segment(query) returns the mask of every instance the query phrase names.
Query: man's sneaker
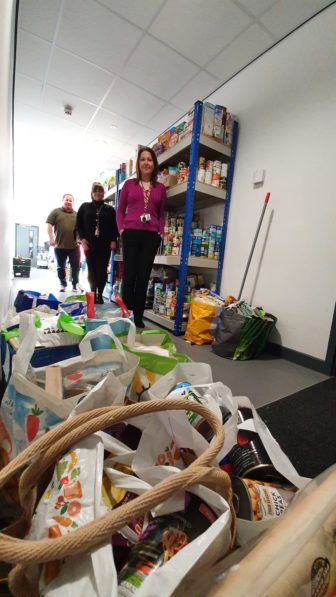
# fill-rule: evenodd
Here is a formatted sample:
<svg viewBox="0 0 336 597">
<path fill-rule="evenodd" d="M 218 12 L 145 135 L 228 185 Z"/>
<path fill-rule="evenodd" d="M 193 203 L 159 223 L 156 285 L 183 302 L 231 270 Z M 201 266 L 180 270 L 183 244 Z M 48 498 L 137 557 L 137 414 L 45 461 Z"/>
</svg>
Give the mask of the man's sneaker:
<svg viewBox="0 0 336 597">
<path fill-rule="evenodd" d="M 62 285 L 60 289 L 60 292 L 66 292 L 66 286 Z"/>
<path fill-rule="evenodd" d="M 77 292 L 77 288 L 73 286 L 72 288 L 72 292 Z"/>
</svg>

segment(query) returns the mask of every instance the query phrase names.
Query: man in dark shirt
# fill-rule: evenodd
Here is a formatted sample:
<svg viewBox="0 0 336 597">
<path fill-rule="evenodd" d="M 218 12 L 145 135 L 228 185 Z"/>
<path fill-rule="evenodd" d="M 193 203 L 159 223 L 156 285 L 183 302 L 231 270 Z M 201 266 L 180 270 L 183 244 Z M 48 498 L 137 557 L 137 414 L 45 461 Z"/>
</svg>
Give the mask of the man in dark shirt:
<svg viewBox="0 0 336 597">
<path fill-rule="evenodd" d="M 80 248 L 76 240 L 76 234 L 75 229 L 77 212 L 73 210 L 74 198 L 71 194 L 65 194 L 62 199 L 62 207 L 52 210 L 47 219 L 47 226 L 50 246 L 55 247 L 54 251 L 57 264 L 57 272 L 61 285 L 61 291 L 64 292 L 67 286 L 66 273 L 66 262 L 68 257 L 71 266 L 72 290 L 76 292 L 77 288 L 80 265 Z"/>
</svg>

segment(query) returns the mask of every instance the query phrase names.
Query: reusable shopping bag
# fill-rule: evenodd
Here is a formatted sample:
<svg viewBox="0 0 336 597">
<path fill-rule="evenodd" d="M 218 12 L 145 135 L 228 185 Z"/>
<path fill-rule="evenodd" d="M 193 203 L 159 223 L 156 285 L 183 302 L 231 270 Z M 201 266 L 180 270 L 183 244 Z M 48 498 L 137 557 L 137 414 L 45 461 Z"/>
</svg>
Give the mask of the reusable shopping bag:
<svg viewBox="0 0 336 597">
<path fill-rule="evenodd" d="M 234 360 L 245 360 L 255 358 L 261 354 L 265 346 L 269 336 L 275 325 L 277 320 L 273 315 L 267 314 L 259 316 L 252 314 L 244 315 L 237 311 L 237 303 L 222 309 L 218 317 L 216 330 L 212 347 L 213 352 L 219 356 L 233 359 Z"/>
<path fill-rule="evenodd" d="M 89 341 L 100 332 L 94 331 L 89 333 L 79 346 L 80 356 L 57 363 L 61 371 L 65 399 L 61 400 L 47 393 L 44 387 L 46 368 L 32 369 L 29 365 L 37 334 L 33 316 L 27 316 L 28 321 L 24 321 L 23 337 L 19 350 L 14 358 L 13 371 L 1 404 L 0 413 L 4 431 L 0 440 L 0 447 L 4 452 L 6 461 L 12 460 L 15 456 L 32 442 L 68 417 L 76 405 L 79 399 L 86 395 L 94 403 L 99 397 L 120 392 L 120 385 L 122 389 L 121 401 L 123 401 L 126 389 L 131 383 L 139 361 L 136 355 L 125 352 L 121 344 L 108 326 L 104 331 L 114 338 L 117 348 L 94 352 Z"/>
<path fill-rule="evenodd" d="M 17 295 L 14 304 L 17 312 L 18 312 L 33 308 L 40 305 L 45 305 L 53 309 L 57 310 L 60 302 L 52 293 L 47 294 L 43 294 L 39 292 L 33 291 L 20 290 Z"/>
</svg>

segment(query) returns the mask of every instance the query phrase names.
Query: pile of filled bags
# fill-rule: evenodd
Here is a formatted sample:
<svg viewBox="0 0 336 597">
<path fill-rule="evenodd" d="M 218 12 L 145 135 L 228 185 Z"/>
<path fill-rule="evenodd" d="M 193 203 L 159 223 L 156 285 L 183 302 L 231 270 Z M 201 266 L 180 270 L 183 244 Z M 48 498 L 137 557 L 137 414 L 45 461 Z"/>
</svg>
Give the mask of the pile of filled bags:
<svg viewBox="0 0 336 597">
<path fill-rule="evenodd" d="M 205 344 L 212 344 L 212 351 L 219 356 L 236 360 L 246 360 L 258 357 L 263 351 L 277 320 L 275 317 L 261 308 L 249 305 L 246 301 L 236 299 L 230 295 L 224 299 L 212 292 L 208 292 L 192 300 L 186 332 L 185 339 L 191 343 L 200 345 Z"/>
<path fill-rule="evenodd" d="M 84 333 L 78 345 L 79 355 L 42 367 L 33 367 L 31 363 L 38 338 L 35 313 L 22 312 L 20 323 L 20 344 L 13 358 L 12 372 L 0 408 L 1 499 L 19 505 L 17 515 L 0 535 L 0 560 L 11 565 L 8 582 L 12 595 L 75 597 L 94 595 L 101 597 L 207 594 L 212 589 L 208 576 L 222 578 L 223 562 L 227 575 L 233 555 L 243 562 L 246 546 L 253 544 L 269 529 L 273 532 L 286 511 L 291 512 L 309 480 L 300 477 L 263 422 L 247 397 L 235 397 L 223 382 L 214 382 L 210 366 L 204 363 L 194 363 L 178 352 L 167 333 L 153 330 L 137 334 L 132 318 L 111 317 Z M 199 592 L 200 570 L 202 574 L 203 592 Z M 255 593 L 245 588 L 245 595 Z M 228 590 L 227 595 L 239 594 Z"/>
</svg>

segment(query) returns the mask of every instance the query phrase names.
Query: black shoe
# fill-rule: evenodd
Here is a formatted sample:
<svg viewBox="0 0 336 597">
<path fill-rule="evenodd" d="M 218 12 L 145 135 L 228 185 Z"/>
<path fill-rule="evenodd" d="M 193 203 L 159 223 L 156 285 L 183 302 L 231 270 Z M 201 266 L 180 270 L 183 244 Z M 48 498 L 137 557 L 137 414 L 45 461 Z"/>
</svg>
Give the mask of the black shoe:
<svg viewBox="0 0 336 597">
<path fill-rule="evenodd" d="M 60 292 L 66 292 L 66 286 L 64 286 L 62 285 L 60 289 Z"/>
<path fill-rule="evenodd" d="M 134 321 L 136 328 L 140 328 L 141 329 L 145 328 L 145 325 L 142 319 L 143 318 L 135 318 Z"/>
<path fill-rule="evenodd" d="M 102 295 L 100 294 L 98 294 L 95 301 L 95 304 L 104 304 L 104 300 Z"/>
</svg>

